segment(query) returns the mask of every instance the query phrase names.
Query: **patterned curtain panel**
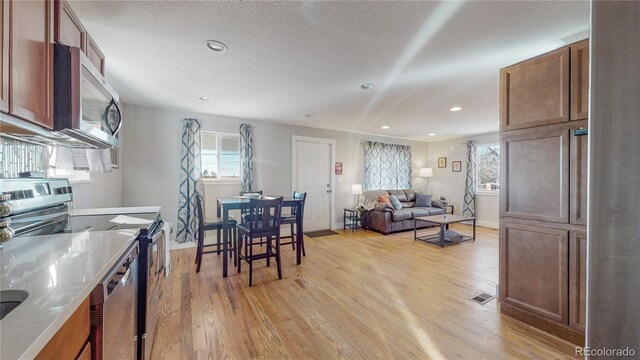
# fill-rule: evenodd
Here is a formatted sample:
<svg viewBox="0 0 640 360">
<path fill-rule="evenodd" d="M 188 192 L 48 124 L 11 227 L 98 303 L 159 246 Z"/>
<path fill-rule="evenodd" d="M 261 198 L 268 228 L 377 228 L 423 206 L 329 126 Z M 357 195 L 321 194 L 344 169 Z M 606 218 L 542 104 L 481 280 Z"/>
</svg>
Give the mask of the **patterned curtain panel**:
<svg viewBox="0 0 640 360">
<path fill-rule="evenodd" d="M 178 213 L 176 240 L 178 242 L 196 241 L 198 232 L 198 221 L 196 213 L 196 194 L 204 194 L 203 190 L 201 166 L 201 139 L 200 135 L 201 125 L 199 120 L 195 119 L 183 119 L 183 126 L 181 146 L 180 179 Z"/>
<path fill-rule="evenodd" d="M 467 159 L 466 163 L 467 171 L 465 183 L 465 189 L 463 209 L 462 216 L 475 216 L 476 185 L 475 183 L 476 163 L 476 142 L 472 140 L 466 142 L 467 148 Z"/>
<path fill-rule="evenodd" d="M 383 189 L 387 190 L 400 189 L 410 189 L 412 185 L 411 152 L 410 146 L 372 142 L 366 141 L 363 146 L 364 150 L 364 182 L 363 186 L 364 190 L 370 190 Z"/>
<path fill-rule="evenodd" d="M 247 124 L 241 124 L 239 132 L 240 132 L 240 142 L 241 180 L 241 189 L 243 192 L 252 191 L 253 177 L 253 129 L 251 125 Z"/>
</svg>

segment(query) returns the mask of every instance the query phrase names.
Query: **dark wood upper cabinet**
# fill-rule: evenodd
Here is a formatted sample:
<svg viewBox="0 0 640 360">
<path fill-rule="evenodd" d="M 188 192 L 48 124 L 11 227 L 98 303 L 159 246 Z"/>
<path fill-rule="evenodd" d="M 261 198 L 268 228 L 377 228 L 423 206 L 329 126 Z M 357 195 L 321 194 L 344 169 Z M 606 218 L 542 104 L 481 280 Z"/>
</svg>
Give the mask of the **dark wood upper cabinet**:
<svg viewBox="0 0 640 360">
<path fill-rule="evenodd" d="M 500 216 L 563 223 L 569 223 L 569 129 L 556 126 L 551 128 L 546 127 L 516 131 L 503 135 L 501 153 L 501 174 L 502 178 Z"/>
<path fill-rule="evenodd" d="M 500 116 L 501 130 L 511 130 L 569 121 L 569 46 L 503 69 L 501 71 L 500 103 L 501 107 Z"/>
<path fill-rule="evenodd" d="M 9 13 L 9 5 L 8 0 L 0 0 L 0 79 L 0 85 L 1 83 L 0 92 L 0 111 L 7 113 L 9 110 L 9 60 L 9 23 L 8 19 Z"/>
<path fill-rule="evenodd" d="M 55 22 L 55 29 L 54 33 L 56 42 L 64 45 L 78 47 L 85 53 L 86 41 L 86 31 L 85 29 L 67 2 L 63 0 L 56 0 L 54 4 Z"/>
<path fill-rule="evenodd" d="M 570 200 L 570 223 L 580 225 L 587 225 L 587 198 L 588 194 L 587 190 L 588 166 L 588 136 L 571 136 L 571 171 L 570 175 L 571 181 Z"/>
<path fill-rule="evenodd" d="M 538 226 L 520 225 L 502 221 L 500 232 L 500 301 L 521 308 L 545 318 L 568 325 L 568 299 L 569 291 L 567 274 L 568 270 L 569 250 L 568 231 Z"/>
<path fill-rule="evenodd" d="M 104 75 L 105 63 L 105 55 L 100 49 L 88 33 L 87 35 L 86 55 L 95 66 L 99 70 L 102 75 Z"/>
<path fill-rule="evenodd" d="M 587 257 L 587 245 L 586 232 L 580 231 L 571 231 L 570 236 L 570 241 L 569 245 L 570 249 L 569 272 L 569 289 L 570 293 L 569 297 L 570 301 L 569 312 L 569 326 L 581 331 L 585 331 L 586 311 L 586 275 L 587 269 L 586 265 Z"/>
<path fill-rule="evenodd" d="M 0 87 L 0 111 L 5 112 L 9 112 L 9 0 L 0 0 L 0 75 L 2 87 Z"/>
<path fill-rule="evenodd" d="M 585 40 L 571 46 L 571 120 L 579 120 L 588 118 L 589 92 L 589 40 Z"/>
<path fill-rule="evenodd" d="M 10 60 L 10 82 L 9 86 L 10 98 L 9 112 L 13 115 L 48 128 L 53 128 L 53 26 L 53 2 L 44 0 L 36 0 L 32 1 L 10 1 L 9 14 L 11 27 L 9 56 Z"/>
</svg>

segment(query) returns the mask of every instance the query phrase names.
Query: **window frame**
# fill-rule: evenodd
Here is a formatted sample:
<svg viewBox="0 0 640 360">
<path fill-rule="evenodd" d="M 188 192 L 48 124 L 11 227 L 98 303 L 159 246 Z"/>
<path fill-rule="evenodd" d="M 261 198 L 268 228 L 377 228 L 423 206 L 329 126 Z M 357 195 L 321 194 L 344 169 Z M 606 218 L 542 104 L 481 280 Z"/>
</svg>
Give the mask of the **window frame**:
<svg viewBox="0 0 640 360">
<path fill-rule="evenodd" d="M 200 130 L 201 152 L 201 176 L 203 183 L 228 184 L 240 184 L 241 182 L 240 176 L 241 170 L 241 160 L 239 159 L 238 169 L 240 174 L 237 177 L 222 177 L 214 178 L 206 177 L 202 176 L 203 169 L 202 157 L 202 153 L 204 149 L 203 145 L 203 135 L 208 134 L 216 134 L 216 162 L 217 168 L 216 170 L 219 175 L 220 171 L 220 161 L 221 157 L 220 146 L 220 136 L 234 137 L 238 139 L 238 155 L 241 151 L 240 134 L 234 133 Z"/>
<path fill-rule="evenodd" d="M 483 147 L 497 146 L 502 151 L 500 142 L 495 142 L 490 142 L 482 143 L 476 145 L 476 149 L 475 160 L 476 164 L 475 169 L 475 190 L 476 194 L 480 195 L 495 196 L 500 196 L 500 189 L 496 190 L 490 190 L 480 189 L 480 178 L 479 174 L 480 168 L 480 148 Z M 499 176 L 501 169 L 499 164 L 499 166 Z"/>
</svg>

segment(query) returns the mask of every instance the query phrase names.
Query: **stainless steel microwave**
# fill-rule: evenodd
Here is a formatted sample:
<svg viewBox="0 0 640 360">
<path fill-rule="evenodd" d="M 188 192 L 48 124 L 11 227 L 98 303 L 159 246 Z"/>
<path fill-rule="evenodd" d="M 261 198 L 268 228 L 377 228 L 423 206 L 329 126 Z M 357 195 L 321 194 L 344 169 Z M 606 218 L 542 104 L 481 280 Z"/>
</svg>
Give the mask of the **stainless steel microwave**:
<svg viewBox="0 0 640 360">
<path fill-rule="evenodd" d="M 64 134 L 80 142 L 89 144 L 93 147 L 100 148 L 119 147 L 118 134 L 122 125 L 122 115 L 120 109 L 119 96 L 89 59 L 82 52 L 79 48 L 56 44 L 54 55 L 55 78 L 54 83 L 54 131 Z"/>
</svg>

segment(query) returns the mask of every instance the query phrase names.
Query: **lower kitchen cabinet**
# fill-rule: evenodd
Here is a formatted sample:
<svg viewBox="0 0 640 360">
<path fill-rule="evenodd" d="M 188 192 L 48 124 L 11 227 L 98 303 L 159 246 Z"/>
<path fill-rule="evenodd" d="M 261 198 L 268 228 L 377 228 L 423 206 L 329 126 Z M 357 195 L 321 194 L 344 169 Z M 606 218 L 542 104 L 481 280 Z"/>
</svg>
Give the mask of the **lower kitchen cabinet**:
<svg viewBox="0 0 640 360">
<path fill-rule="evenodd" d="M 555 322 L 566 324 L 568 320 L 568 301 L 569 293 L 568 280 L 568 268 L 569 236 L 568 231 L 559 229 L 528 225 L 514 224 L 503 221 L 501 225 L 500 247 L 501 257 L 500 300 L 504 303 L 523 309 Z"/>
<path fill-rule="evenodd" d="M 587 245 L 585 228 L 571 225 L 567 226 L 542 222 L 514 222 L 503 219 L 500 230 L 500 300 L 502 307 L 502 312 L 576 343 L 583 341 L 586 321 L 586 277 Z"/>
<path fill-rule="evenodd" d="M 9 93 L 9 0 L 0 0 L 0 111 L 7 113 L 9 110 L 9 101 L 8 97 Z"/>
<path fill-rule="evenodd" d="M 92 347 L 90 342 L 88 340 L 85 344 L 85 345 L 76 359 L 77 360 L 90 360 L 91 358 L 91 353 Z"/>
<path fill-rule="evenodd" d="M 569 326 L 582 332 L 585 330 L 586 314 L 586 275 L 587 269 L 586 265 L 587 257 L 587 237 L 585 231 L 570 231 L 570 249 L 569 272 L 569 293 L 570 303 L 569 310 L 570 314 L 569 319 Z"/>
<path fill-rule="evenodd" d="M 36 357 L 36 360 L 61 359 L 91 359 L 91 346 L 88 342 L 90 331 L 90 319 L 89 298 L 87 298 L 69 318 Z"/>
</svg>

